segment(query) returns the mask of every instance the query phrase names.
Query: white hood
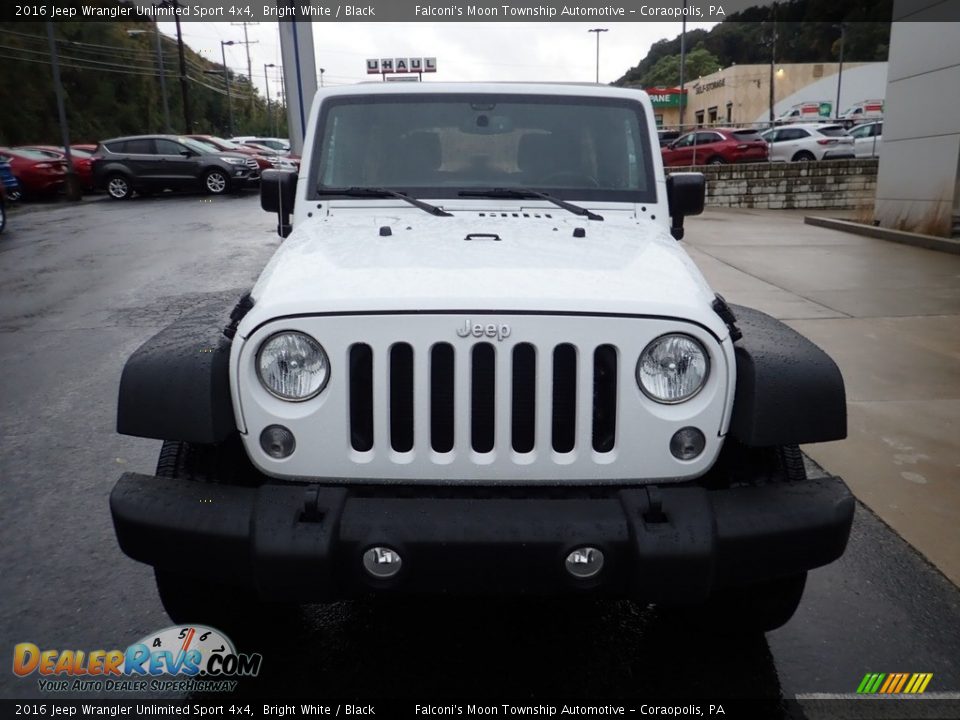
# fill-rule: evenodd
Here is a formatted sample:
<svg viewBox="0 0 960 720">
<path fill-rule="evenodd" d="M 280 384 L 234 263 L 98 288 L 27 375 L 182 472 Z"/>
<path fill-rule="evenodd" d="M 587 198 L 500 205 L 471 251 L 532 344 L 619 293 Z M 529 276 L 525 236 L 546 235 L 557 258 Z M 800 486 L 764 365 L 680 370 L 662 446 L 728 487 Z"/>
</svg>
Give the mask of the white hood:
<svg viewBox="0 0 960 720">
<path fill-rule="evenodd" d="M 606 213 L 604 221 L 591 221 L 559 210 L 518 210 L 505 213 L 457 212 L 451 217 L 435 217 L 415 208 L 367 210 L 337 209 L 331 215 L 301 223 L 266 266 L 252 293 L 255 304 L 240 326 L 241 336 L 274 317 L 320 313 L 423 311 L 517 311 L 638 314 L 689 319 L 707 326 L 722 339 L 728 332 L 710 306 L 715 297 L 698 269 L 660 223 L 617 212 Z M 486 234 L 499 237 L 467 239 L 467 235 Z M 573 236 L 578 227 L 586 233 L 584 237 Z M 383 227 L 391 228 L 388 236 L 380 235 Z"/>
</svg>

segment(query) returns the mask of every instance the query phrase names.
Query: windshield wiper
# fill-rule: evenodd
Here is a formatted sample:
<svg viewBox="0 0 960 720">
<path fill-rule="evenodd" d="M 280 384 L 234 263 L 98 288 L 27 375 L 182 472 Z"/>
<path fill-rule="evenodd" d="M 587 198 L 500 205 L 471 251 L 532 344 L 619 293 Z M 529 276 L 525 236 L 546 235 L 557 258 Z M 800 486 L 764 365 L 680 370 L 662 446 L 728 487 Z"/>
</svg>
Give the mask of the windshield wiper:
<svg viewBox="0 0 960 720">
<path fill-rule="evenodd" d="M 445 211 L 441 208 L 399 192 L 387 188 L 375 187 L 355 187 L 337 188 L 320 186 L 316 191 L 320 195 L 339 195 L 349 197 L 366 197 L 371 198 L 396 197 L 435 216 L 452 217 L 451 213 Z"/>
<path fill-rule="evenodd" d="M 526 188 L 482 188 L 484 189 L 464 190 L 457 193 L 461 197 L 494 198 L 513 198 L 522 199 L 537 198 L 545 200 L 576 215 L 586 217 L 591 220 L 604 220 L 602 216 L 587 209 L 562 200 L 542 192 Z"/>
</svg>

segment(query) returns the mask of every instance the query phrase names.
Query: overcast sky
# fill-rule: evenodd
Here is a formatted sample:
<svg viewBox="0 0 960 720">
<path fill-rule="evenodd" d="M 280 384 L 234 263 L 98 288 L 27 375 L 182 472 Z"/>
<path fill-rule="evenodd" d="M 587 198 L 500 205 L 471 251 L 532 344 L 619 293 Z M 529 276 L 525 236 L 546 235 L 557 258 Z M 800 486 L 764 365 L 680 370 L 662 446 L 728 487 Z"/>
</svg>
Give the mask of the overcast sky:
<svg viewBox="0 0 960 720">
<path fill-rule="evenodd" d="M 587 31 L 594 27 L 606 27 L 609 31 L 600 34 L 599 82 L 610 83 L 640 61 L 655 41 L 680 35 L 680 21 L 664 23 L 643 22 L 602 24 L 565 22 L 543 23 L 313 23 L 313 33 L 318 68 L 324 68 L 324 83 L 331 85 L 349 84 L 369 79 L 365 72 L 365 59 L 373 57 L 437 57 L 438 72 L 431 79 L 442 81 L 494 80 L 593 81 L 595 76 L 596 35 Z M 244 28 L 227 23 L 182 22 L 184 42 L 216 63 L 221 63 L 221 41 L 243 41 Z M 250 45 L 254 82 L 264 92 L 264 64 L 281 64 L 277 23 L 265 22 L 247 27 L 249 39 L 258 43 Z M 247 75 L 246 54 L 243 45 L 226 46 L 227 65 L 234 71 Z M 268 70 L 271 98 L 282 85 L 279 68 Z M 161 32 L 176 37 L 174 22 L 160 22 Z M 709 28 L 717 23 L 689 23 L 687 29 Z"/>
</svg>

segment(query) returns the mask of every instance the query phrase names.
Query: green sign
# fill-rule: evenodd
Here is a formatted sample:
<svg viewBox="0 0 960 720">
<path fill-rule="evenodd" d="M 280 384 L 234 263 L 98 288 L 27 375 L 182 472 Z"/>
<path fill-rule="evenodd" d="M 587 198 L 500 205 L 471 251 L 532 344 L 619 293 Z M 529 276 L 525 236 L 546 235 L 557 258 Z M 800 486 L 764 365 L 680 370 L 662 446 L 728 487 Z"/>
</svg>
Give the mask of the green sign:
<svg viewBox="0 0 960 720">
<path fill-rule="evenodd" d="M 686 96 L 679 93 L 660 94 L 648 93 L 654 108 L 679 108 L 681 105 L 686 106 Z"/>
</svg>

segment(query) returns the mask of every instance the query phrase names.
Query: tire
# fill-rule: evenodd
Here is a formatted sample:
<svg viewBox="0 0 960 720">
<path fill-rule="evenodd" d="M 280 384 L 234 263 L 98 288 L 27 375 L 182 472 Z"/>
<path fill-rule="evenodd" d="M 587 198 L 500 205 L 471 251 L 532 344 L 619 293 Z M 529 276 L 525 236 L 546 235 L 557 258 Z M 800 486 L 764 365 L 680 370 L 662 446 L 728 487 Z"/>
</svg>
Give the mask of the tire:
<svg viewBox="0 0 960 720">
<path fill-rule="evenodd" d="M 709 165 L 723 165 L 727 163 L 722 157 L 718 156 L 714 156 L 706 163 Z"/>
<path fill-rule="evenodd" d="M 4 198 L 0 195 L 0 234 L 4 231 L 6 224 L 6 202 Z"/>
<path fill-rule="evenodd" d="M 107 193 L 112 200 L 125 200 L 131 198 L 133 193 L 133 188 L 128 177 L 120 173 L 115 173 L 108 176 L 106 180 L 106 187 Z"/>
<path fill-rule="evenodd" d="M 155 579 L 160 600 L 169 617 L 175 624 L 192 623 L 204 624 L 223 630 L 235 638 L 259 638 L 282 629 L 295 629 L 303 620 L 297 604 L 261 601 L 253 587 L 217 581 L 203 577 L 205 567 L 191 567 L 189 558 L 183 558 L 183 564 L 175 568 L 155 567 Z M 165 441 L 160 452 L 156 473 L 157 477 L 186 479 L 202 483 L 228 482 L 246 485 L 257 484 L 261 477 L 250 463 L 237 436 L 217 445 L 200 445 L 176 441 Z"/>
<path fill-rule="evenodd" d="M 808 151 L 800 151 L 795 154 L 792 159 L 793 162 L 806 162 L 815 161 L 816 159 L 814 155 Z"/>
<path fill-rule="evenodd" d="M 16 190 L 8 191 L 7 195 L 7 199 L 11 202 L 16 202 L 21 200 L 23 195 L 22 190 L 19 186 Z"/>
<path fill-rule="evenodd" d="M 209 194 L 214 195 L 223 195 L 230 191 L 230 180 L 226 172 L 218 168 L 214 168 L 206 172 L 203 179 L 204 190 Z"/>
</svg>

